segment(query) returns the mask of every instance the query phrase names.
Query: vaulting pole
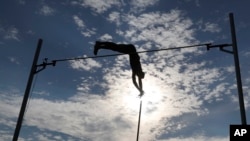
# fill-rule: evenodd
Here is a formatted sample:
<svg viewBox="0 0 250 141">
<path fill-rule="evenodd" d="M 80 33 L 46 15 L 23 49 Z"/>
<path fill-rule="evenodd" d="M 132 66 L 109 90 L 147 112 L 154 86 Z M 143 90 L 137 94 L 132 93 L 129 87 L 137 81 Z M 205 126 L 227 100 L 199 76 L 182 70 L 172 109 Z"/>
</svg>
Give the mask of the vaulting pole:
<svg viewBox="0 0 250 141">
<path fill-rule="evenodd" d="M 235 27 L 233 13 L 231 13 L 229 14 L 230 22 L 231 32 L 232 44 L 234 57 L 235 67 L 237 83 L 238 93 L 239 98 L 239 102 L 241 117 L 242 125 L 247 125 L 245 109 L 244 104 L 244 100 L 242 86 L 241 75 L 239 61 L 237 45 L 236 35 L 235 31 Z"/>
<path fill-rule="evenodd" d="M 141 114 L 142 100 L 140 100 L 140 106 L 139 115 L 138 124 L 137 133 L 137 137 L 136 141 L 139 141 L 139 137 L 140 125 Z"/>
<path fill-rule="evenodd" d="M 37 67 L 37 63 L 39 56 L 42 44 L 42 39 L 39 39 L 37 46 L 37 47 L 34 57 L 32 66 L 30 72 L 28 80 L 26 87 L 25 93 L 23 99 L 21 107 L 19 114 L 18 120 L 16 126 L 14 134 L 13 139 L 12 141 L 17 141 L 18 139 L 18 138 L 22 124 L 23 119 L 26 108 L 26 106 L 28 101 L 29 95 L 33 80 L 33 78 L 36 72 Z"/>
</svg>

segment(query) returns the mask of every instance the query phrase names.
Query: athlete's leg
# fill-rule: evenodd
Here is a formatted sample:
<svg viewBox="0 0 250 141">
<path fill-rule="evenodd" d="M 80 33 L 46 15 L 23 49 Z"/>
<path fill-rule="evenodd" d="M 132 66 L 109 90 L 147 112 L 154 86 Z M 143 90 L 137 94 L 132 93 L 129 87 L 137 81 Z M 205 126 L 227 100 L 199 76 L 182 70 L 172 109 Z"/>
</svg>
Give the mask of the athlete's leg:
<svg viewBox="0 0 250 141">
<path fill-rule="evenodd" d="M 112 42 L 104 42 L 96 41 L 94 48 L 94 54 L 97 55 L 98 50 L 101 49 L 105 49 L 114 50 L 117 46 L 118 45 Z"/>
<path fill-rule="evenodd" d="M 127 54 L 134 52 L 136 52 L 136 50 L 134 46 L 130 44 L 126 45 L 128 44 L 118 44 L 111 42 L 96 42 L 94 50 L 94 54 L 96 55 L 99 49 L 107 49 L 115 51 L 122 53 Z"/>
</svg>

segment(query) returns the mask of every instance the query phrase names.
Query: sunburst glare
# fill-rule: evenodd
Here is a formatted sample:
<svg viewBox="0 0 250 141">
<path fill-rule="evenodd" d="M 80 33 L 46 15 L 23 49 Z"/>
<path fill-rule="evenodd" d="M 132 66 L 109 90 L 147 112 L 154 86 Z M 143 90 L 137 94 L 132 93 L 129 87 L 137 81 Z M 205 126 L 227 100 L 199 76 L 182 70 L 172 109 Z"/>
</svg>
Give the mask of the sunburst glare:
<svg viewBox="0 0 250 141">
<path fill-rule="evenodd" d="M 129 91 L 128 94 L 124 95 L 123 98 L 123 102 L 127 107 L 127 109 L 132 111 L 134 112 L 138 112 L 141 99 L 143 102 L 144 103 L 148 105 L 144 106 L 142 114 L 146 114 L 149 109 L 153 109 L 154 106 L 159 104 L 163 101 L 164 95 L 162 89 L 158 86 L 160 86 L 158 79 L 151 76 L 146 76 L 148 77 L 143 80 L 143 85 L 144 95 L 141 97 L 139 97 L 139 93 L 137 89 L 131 86 Z"/>
</svg>

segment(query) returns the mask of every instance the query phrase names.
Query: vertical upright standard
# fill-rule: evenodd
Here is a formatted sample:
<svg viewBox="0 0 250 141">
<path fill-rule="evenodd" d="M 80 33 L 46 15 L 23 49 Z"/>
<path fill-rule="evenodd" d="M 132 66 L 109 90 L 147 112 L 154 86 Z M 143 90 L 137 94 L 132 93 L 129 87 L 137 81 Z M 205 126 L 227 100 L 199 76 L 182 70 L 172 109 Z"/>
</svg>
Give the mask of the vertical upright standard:
<svg viewBox="0 0 250 141">
<path fill-rule="evenodd" d="M 245 109 L 244 104 L 244 100 L 242 86 L 241 75 L 239 61 L 237 45 L 237 40 L 236 38 L 235 27 L 233 13 L 231 13 L 229 14 L 230 22 L 231 31 L 232 45 L 234 57 L 235 67 L 237 83 L 238 91 L 239 102 L 241 117 L 242 125 L 247 125 Z"/>
<path fill-rule="evenodd" d="M 240 112 L 242 125 L 247 125 L 246 115 L 245 111 L 244 102 L 243 92 L 242 85 L 241 75 L 239 61 L 238 50 L 237 46 L 237 42 L 235 28 L 233 13 L 229 13 L 230 24 L 231 34 L 232 43 L 231 44 L 227 44 L 211 45 L 207 45 L 207 50 L 211 49 L 209 48 L 214 48 L 219 47 L 221 51 L 232 54 L 234 57 L 235 69 L 237 85 L 238 94 L 239 102 Z M 223 47 L 227 47 L 230 46 L 232 47 L 232 50 L 223 49 L 225 48 Z"/>
<path fill-rule="evenodd" d="M 14 134 L 13 139 L 12 141 L 17 141 L 18 139 L 18 138 L 22 124 L 23 119 L 26 108 L 27 103 L 28 101 L 29 96 L 31 87 L 32 86 L 33 78 L 36 72 L 37 67 L 37 63 L 39 56 L 42 44 L 42 39 L 39 39 L 37 46 L 37 47 L 34 57 L 32 66 L 30 72 L 28 80 L 26 87 L 25 93 L 23 99 L 17 122 Z"/>
</svg>

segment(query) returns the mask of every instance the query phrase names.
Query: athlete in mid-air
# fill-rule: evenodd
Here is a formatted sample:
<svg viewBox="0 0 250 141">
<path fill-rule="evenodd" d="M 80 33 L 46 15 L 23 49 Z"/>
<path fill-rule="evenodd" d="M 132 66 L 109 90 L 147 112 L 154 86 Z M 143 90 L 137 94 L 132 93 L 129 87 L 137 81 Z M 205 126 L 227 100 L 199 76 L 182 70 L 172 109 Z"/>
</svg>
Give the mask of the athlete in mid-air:
<svg viewBox="0 0 250 141">
<path fill-rule="evenodd" d="M 140 58 L 138 54 L 134 45 L 130 44 L 118 44 L 111 42 L 104 42 L 96 41 L 94 48 L 94 54 L 97 55 L 99 49 L 106 49 L 115 51 L 121 53 L 128 54 L 129 56 L 130 64 L 132 71 L 132 78 L 134 86 L 139 90 L 140 94 L 139 96 L 141 96 L 144 94 L 142 80 L 144 78 L 145 74 L 142 70 L 140 60 Z M 136 75 L 138 78 L 138 83 L 136 80 Z"/>
</svg>

